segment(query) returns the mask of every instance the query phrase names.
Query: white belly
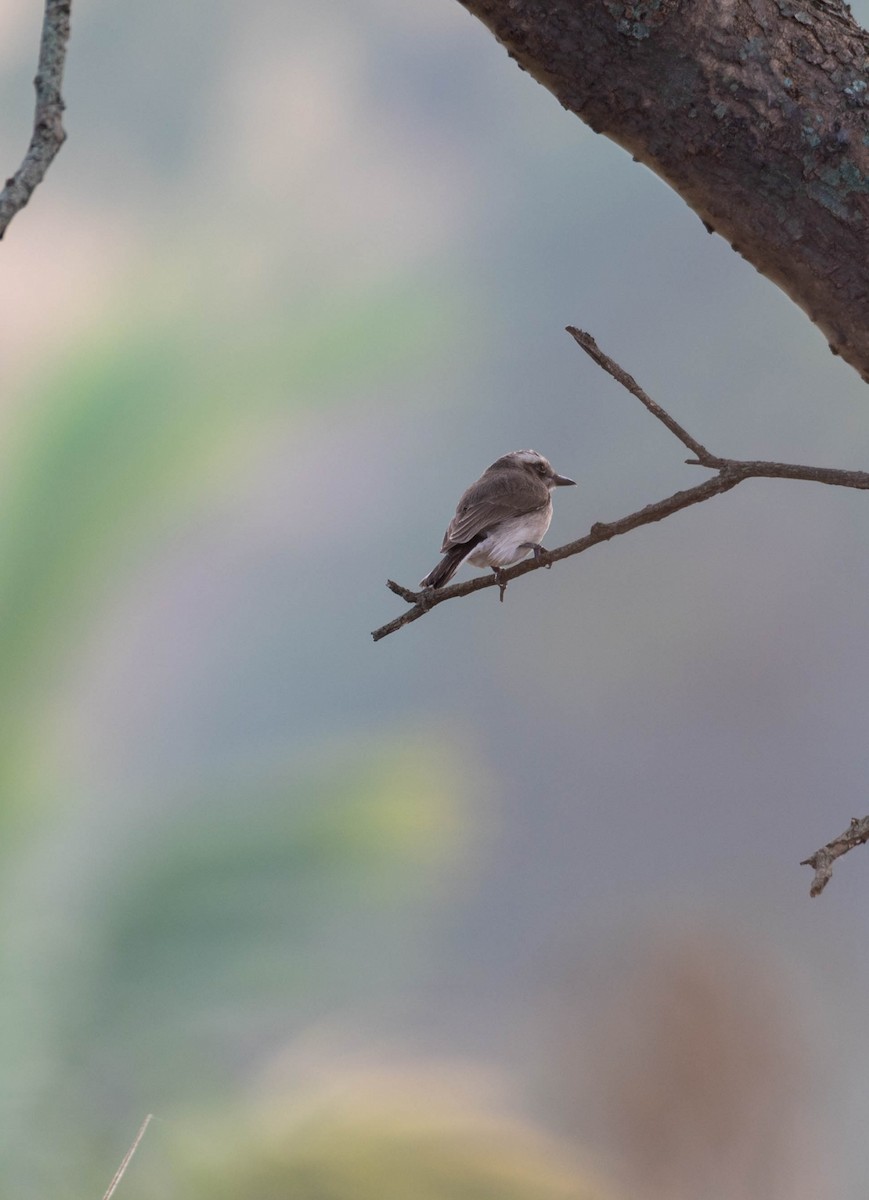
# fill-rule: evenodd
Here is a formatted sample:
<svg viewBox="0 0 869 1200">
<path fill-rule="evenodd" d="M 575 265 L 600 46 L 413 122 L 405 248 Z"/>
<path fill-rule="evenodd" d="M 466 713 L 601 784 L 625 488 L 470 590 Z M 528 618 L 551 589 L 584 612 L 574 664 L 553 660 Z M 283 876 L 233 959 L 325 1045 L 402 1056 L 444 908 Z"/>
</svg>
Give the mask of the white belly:
<svg viewBox="0 0 869 1200">
<path fill-rule="evenodd" d="M 525 558 L 532 552 L 531 545 L 540 543 L 548 530 L 552 516 L 552 502 L 537 510 L 503 522 L 470 552 L 464 561 L 481 568 L 502 569 L 511 566 Z"/>
</svg>

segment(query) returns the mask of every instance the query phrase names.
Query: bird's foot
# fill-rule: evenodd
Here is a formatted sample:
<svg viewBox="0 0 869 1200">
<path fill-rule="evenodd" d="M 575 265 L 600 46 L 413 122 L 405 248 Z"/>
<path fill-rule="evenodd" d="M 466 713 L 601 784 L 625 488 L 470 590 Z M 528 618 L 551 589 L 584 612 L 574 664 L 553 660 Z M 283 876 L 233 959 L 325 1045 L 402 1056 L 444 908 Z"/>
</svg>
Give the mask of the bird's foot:
<svg viewBox="0 0 869 1200">
<path fill-rule="evenodd" d="M 531 549 L 535 562 L 549 569 L 552 565 L 552 556 L 550 551 L 538 543 L 522 543 L 520 549 Z"/>
<path fill-rule="evenodd" d="M 493 572 L 497 581 L 499 589 L 499 594 L 500 602 L 503 602 L 505 592 L 507 587 L 508 579 L 505 572 L 498 568 L 493 568 Z"/>
</svg>

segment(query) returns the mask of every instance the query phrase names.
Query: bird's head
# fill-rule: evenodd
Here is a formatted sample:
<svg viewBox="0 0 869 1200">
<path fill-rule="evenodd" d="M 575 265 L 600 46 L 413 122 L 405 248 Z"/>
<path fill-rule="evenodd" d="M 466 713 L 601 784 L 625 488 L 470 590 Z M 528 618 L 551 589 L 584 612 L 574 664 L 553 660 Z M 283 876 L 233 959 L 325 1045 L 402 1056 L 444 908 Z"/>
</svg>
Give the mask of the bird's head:
<svg viewBox="0 0 869 1200">
<path fill-rule="evenodd" d="M 515 466 L 532 474 L 542 480 L 551 489 L 560 486 L 575 485 L 575 481 L 556 472 L 546 458 L 535 450 L 527 449 L 509 453 L 496 462 L 492 467 L 509 466 Z"/>
</svg>

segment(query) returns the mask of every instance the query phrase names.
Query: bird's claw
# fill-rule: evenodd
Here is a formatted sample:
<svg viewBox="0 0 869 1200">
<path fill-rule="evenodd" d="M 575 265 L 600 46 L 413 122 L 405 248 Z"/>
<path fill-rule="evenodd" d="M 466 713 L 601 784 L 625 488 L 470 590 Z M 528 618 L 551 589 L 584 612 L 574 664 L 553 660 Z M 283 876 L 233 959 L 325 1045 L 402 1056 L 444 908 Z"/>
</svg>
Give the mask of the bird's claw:
<svg viewBox="0 0 869 1200">
<path fill-rule="evenodd" d="M 493 568 L 494 574 L 498 584 L 500 602 L 504 602 L 504 595 L 507 587 L 508 579 L 504 571 L 497 568 Z"/>
<path fill-rule="evenodd" d="M 523 543 L 520 548 L 525 548 L 531 550 L 536 563 L 550 569 L 552 565 L 552 555 L 545 547 L 538 543 L 532 543 Z"/>
</svg>

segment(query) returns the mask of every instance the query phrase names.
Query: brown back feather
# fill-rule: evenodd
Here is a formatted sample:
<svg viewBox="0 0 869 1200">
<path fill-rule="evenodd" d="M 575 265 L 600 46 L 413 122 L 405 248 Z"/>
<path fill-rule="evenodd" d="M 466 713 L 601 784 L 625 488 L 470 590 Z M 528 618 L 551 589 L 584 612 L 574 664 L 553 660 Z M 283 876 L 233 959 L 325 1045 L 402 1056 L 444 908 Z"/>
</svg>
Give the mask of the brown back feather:
<svg viewBox="0 0 869 1200">
<path fill-rule="evenodd" d="M 509 467 L 496 463 L 468 488 L 460 499 L 455 515 L 444 535 L 442 553 L 453 546 L 464 544 L 503 520 L 528 513 L 545 506 L 550 500 L 549 488 L 541 478 L 520 466 Z"/>
</svg>

